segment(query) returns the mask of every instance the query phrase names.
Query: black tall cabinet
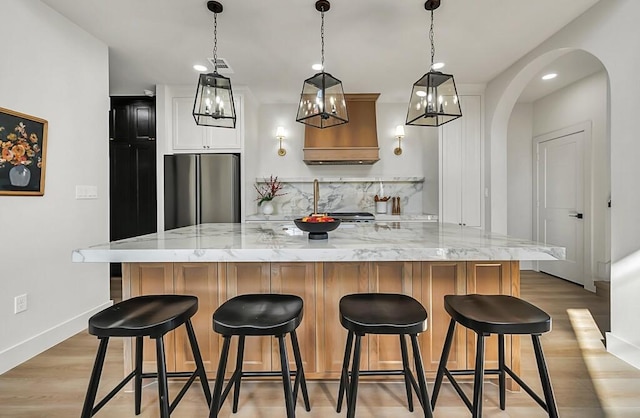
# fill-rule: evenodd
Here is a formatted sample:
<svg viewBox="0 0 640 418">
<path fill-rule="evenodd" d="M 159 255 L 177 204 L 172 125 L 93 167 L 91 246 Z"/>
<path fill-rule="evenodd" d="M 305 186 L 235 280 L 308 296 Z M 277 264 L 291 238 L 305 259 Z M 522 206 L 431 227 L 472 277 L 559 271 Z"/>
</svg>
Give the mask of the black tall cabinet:
<svg viewBox="0 0 640 418">
<path fill-rule="evenodd" d="M 157 228 L 156 153 L 155 98 L 143 97 L 111 97 L 110 122 L 110 241 L 156 232 Z M 111 274 L 115 276 L 121 275 L 120 264 L 111 264 Z"/>
</svg>

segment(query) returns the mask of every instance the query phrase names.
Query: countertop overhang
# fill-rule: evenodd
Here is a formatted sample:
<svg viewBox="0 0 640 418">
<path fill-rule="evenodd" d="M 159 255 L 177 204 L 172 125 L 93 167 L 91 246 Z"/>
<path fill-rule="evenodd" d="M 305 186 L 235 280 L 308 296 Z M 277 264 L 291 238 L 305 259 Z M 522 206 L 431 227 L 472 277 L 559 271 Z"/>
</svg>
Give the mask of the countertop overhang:
<svg viewBox="0 0 640 418">
<path fill-rule="evenodd" d="M 289 222 L 271 222 L 261 224 L 255 223 L 233 224 L 202 224 L 91 246 L 73 251 L 72 262 L 304 262 L 379 261 L 514 260 L 565 260 L 565 248 L 487 232 L 478 229 L 434 222 L 387 222 L 342 224 L 337 230 L 330 232 L 327 240 L 314 241 Z"/>
</svg>

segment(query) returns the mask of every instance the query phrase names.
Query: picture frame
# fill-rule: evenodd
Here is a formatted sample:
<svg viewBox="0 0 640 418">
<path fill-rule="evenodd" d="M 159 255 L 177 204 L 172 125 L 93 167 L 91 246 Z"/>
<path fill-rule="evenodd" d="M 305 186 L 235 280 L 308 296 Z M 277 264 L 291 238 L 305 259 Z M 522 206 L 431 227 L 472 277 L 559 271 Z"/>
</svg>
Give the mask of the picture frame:
<svg viewBox="0 0 640 418">
<path fill-rule="evenodd" d="M 46 151 L 48 124 L 47 120 L 0 107 L 0 195 L 44 196 L 45 183 Z"/>
</svg>

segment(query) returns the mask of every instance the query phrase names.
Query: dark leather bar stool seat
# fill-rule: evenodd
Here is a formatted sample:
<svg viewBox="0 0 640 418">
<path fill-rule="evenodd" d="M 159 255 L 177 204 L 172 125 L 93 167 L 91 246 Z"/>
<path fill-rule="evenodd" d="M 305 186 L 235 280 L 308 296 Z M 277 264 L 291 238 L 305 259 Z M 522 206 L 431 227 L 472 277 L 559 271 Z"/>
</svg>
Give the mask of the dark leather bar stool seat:
<svg viewBox="0 0 640 418">
<path fill-rule="evenodd" d="M 507 373 L 553 418 L 558 418 L 558 413 L 551 384 L 540 341 L 540 335 L 551 330 L 552 321 L 549 315 L 537 307 L 519 298 L 506 295 L 448 295 L 444 297 L 445 308 L 451 317 L 450 324 L 440 361 L 432 396 L 432 405 L 434 409 L 443 378 L 445 374 L 474 417 L 482 417 L 483 377 L 487 374 L 499 375 L 500 408 L 504 411 L 506 402 L 505 378 Z M 504 334 L 531 335 L 539 373 L 545 398 L 544 401 L 505 364 Z M 454 334 L 456 322 L 477 333 L 476 362 L 474 370 L 448 370 L 446 365 Z M 492 334 L 498 334 L 498 369 L 484 370 L 485 337 Z M 467 397 L 454 377 L 459 375 L 474 375 L 473 403 Z"/>
<path fill-rule="evenodd" d="M 361 293 L 347 295 L 341 298 L 339 303 L 340 321 L 343 327 L 348 330 L 337 403 L 337 412 L 341 411 L 343 399 L 346 391 L 347 405 L 347 418 L 353 418 L 355 414 L 359 375 L 400 375 L 404 376 L 409 411 L 413 411 L 412 386 L 423 408 L 425 417 L 432 417 L 431 407 L 428 396 L 423 364 L 417 339 L 417 335 L 427 329 L 427 312 L 417 300 L 402 294 L 374 293 Z M 359 370 L 360 360 L 361 338 L 367 334 L 390 334 L 399 336 L 403 366 L 403 370 L 371 370 L 363 371 Z M 407 352 L 406 335 L 410 335 L 416 372 L 415 378 L 411 370 Z M 353 359 L 350 373 L 348 369 L 353 350 Z M 352 346 L 355 336 L 355 347 Z"/>
<path fill-rule="evenodd" d="M 99 410 L 121 389 L 132 379 L 134 379 L 135 394 L 135 414 L 139 416 L 141 405 L 142 378 L 157 378 L 159 395 L 160 413 L 161 418 L 168 418 L 196 378 L 199 377 L 207 403 L 211 403 L 211 395 L 205 370 L 193 327 L 190 318 L 198 311 L 198 300 L 195 296 L 183 295 L 146 295 L 124 300 L 92 316 L 88 322 L 88 332 L 98 337 L 100 342 L 81 417 L 88 418 L 92 416 Z M 95 401 L 108 344 L 110 337 L 135 337 L 135 369 L 95 406 Z M 163 336 L 181 325 L 185 325 L 197 370 L 191 372 L 167 372 Z M 157 373 L 142 373 L 143 336 L 156 340 Z M 167 379 L 173 377 L 188 378 L 182 389 L 170 405 L 169 401 Z"/>
<path fill-rule="evenodd" d="M 287 417 L 294 418 L 298 389 L 301 388 L 306 410 L 310 412 L 310 407 L 306 383 L 296 331 L 303 318 L 303 301 L 299 296 L 283 294 L 247 294 L 235 297 L 222 304 L 213 314 L 213 330 L 223 336 L 224 342 L 218 367 L 209 417 L 216 417 L 232 387 L 234 388 L 233 413 L 237 413 L 241 378 L 247 376 L 282 376 Z M 278 338 L 281 364 L 281 372 L 265 371 L 243 372 L 242 368 L 245 340 L 245 336 L 273 336 Z M 239 337 L 236 367 L 231 378 L 223 390 L 224 377 L 230 344 L 232 335 Z M 290 335 L 296 366 L 296 371 L 290 371 L 284 337 Z M 295 376 L 293 390 L 290 381 L 291 375 Z"/>
</svg>

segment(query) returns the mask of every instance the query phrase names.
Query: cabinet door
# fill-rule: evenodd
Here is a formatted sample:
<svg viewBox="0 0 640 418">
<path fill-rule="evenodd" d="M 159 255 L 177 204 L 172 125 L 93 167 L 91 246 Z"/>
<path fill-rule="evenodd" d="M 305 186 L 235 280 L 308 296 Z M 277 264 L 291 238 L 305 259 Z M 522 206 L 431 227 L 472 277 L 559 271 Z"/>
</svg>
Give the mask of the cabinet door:
<svg viewBox="0 0 640 418">
<path fill-rule="evenodd" d="M 109 125 L 110 131 L 110 140 L 115 141 L 129 141 L 130 137 L 130 111 L 128 103 L 112 98 L 110 113 L 110 121 Z"/>
<path fill-rule="evenodd" d="M 466 267 L 464 262 L 421 262 L 420 280 L 413 280 L 418 287 L 413 296 L 420 301 L 427 311 L 429 317 L 428 322 L 428 331 L 420 335 L 420 344 L 425 371 L 437 371 L 448 329 L 451 318 L 444 308 L 444 296 L 452 294 L 464 294 L 466 286 Z M 447 367 L 451 369 L 466 369 L 466 334 L 463 327 L 457 326 L 452 348 L 448 360 Z"/>
<path fill-rule="evenodd" d="M 136 230 L 134 235 L 140 235 L 157 232 L 157 199 L 156 146 L 155 141 L 146 141 L 132 144 L 131 149 L 135 166 L 133 170 L 131 183 L 134 190 L 132 198 L 135 206 L 134 211 L 136 222 Z"/>
<path fill-rule="evenodd" d="M 207 128 L 207 135 L 208 148 L 218 150 L 229 149 L 238 150 L 241 146 L 242 121 L 241 116 L 243 114 L 242 101 L 242 96 L 234 96 L 234 102 L 236 114 L 236 125 L 235 129 L 211 127 Z"/>
<path fill-rule="evenodd" d="M 110 136 L 111 140 L 118 141 L 132 142 L 139 141 L 155 141 L 156 134 L 155 119 L 155 98 L 129 97 L 111 97 L 110 124 Z"/>
<path fill-rule="evenodd" d="M 500 261 L 488 262 L 467 262 L 467 294 L 498 294 L 519 296 L 519 290 L 516 285 L 519 281 L 519 267 L 518 262 Z M 515 372 L 519 373 L 519 355 L 512 357 L 512 351 L 519 354 L 519 337 L 505 336 L 505 360 Z M 485 368 L 498 368 L 498 350 L 497 335 L 485 338 Z M 468 364 L 473 365 L 475 360 L 475 350 L 477 335 L 471 331 L 467 331 L 468 345 Z"/>
<path fill-rule="evenodd" d="M 110 166 L 109 171 L 110 179 L 109 183 L 110 191 L 109 209 L 110 223 L 110 239 L 112 241 L 135 236 L 137 229 L 137 220 L 135 214 L 135 182 L 132 177 L 132 173 L 135 173 L 135 155 L 131 149 L 132 145 L 130 143 L 117 141 L 109 141 L 109 162 Z"/>
<path fill-rule="evenodd" d="M 317 339 L 315 327 L 317 322 L 316 309 L 316 288 L 315 263 L 271 263 L 271 292 L 276 293 L 297 295 L 303 299 L 304 306 L 302 323 L 296 331 L 299 343 L 301 355 L 305 372 L 310 373 L 316 372 L 316 351 Z M 272 365 L 275 370 L 280 370 L 279 346 L 275 337 L 272 341 Z M 288 358 L 290 365 L 290 369 L 295 369 L 295 361 L 288 336 L 287 338 Z"/>
<path fill-rule="evenodd" d="M 150 100 L 142 100 L 133 102 L 130 106 L 131 124 L 131 139 L 137 141 L 155 141 L 156 135 L 155 112 L 155 103 Z"/>
<path fill-rule="evenodd" d="M 483 199 L 482 182 L 482 170 L 481 151 L 482 147 L 481 138 L 481 129 L 480 96 L 466 96 L 461 103 L 462 109 L 464 116 L 458 120 L 464 119 L 462 136 L 463 140 L 462 152 L 461 191 L 462 206 L 461 207 L 461 219 L 463 224 L 467 226 L 478 227 L 482 227 L 481 216 L 481 211 Z"/>
<path fill-rule="evenodd" d="M 440 191 L 441 201 L 440 205 L 442 222 L 449 222 L 467 226 L 482 227 L 482 206 L 483 202 L 482 179 L 482 146 L 481 123 L 481 96 L 463 96 L 460 101 L 463 114 L 461 118 L 457 119 L 442 126 L 440 133 Z"/>
<path fill-rule="evenodd" d="M 270 286 L 270 263 L 227 263 L 226 282 L 226 300 L 238 295 L 254 293 L 267 293 L 271 291 Z M 271 339 L 274 337 L 266 336 L 250 336 L 246 337 L 243 364 L 243 370 L 252 371 L 271 370 L 272 364 Z M 232 372 L 235 368 L 237 348 L 237 336 L 232 339 L 227 368 L 227 372 Z"/>
<path fill-rule="evenodd" d="M 207 149 L 207 128 L 196 124 L 192 114 L 194 101 L 193 97 L 174 97 L 172 103 L 173 149 L 178 150 L 192 150 L 201 151 Z"/>
<path fill-rule="evenodd" d="M 173 263 L 133 263 L 126 265 L 123 269 L 123 298 L 156 294 L 174 294 L 173 277 Z M 157 370 L 155 341 L 144 337 L 143 364 L 143 371 L 148 372 L 153 372 Z M 171 331 L 164 336 L 165 352 L 167 371 L 175 371 L 175 331 Z M 135 338 L 130 338 L 125 344 L 125 359 L 131 360 L 125 362 L 125 372 L 129 373 L 133 369 L 134 363 L 133 349 L 135 345 Z"/>
<path fill-rule="evenodd" d="M 116 240 L 155 232 L 157 227 L 156 156 L 155 142 L 148 141 L 136 143 L 117 141 L 110 141 L 110 240 Z"/>
<path fill-rule="evenodd" d="M 174 97 L 172 118 L 173 128 L 173 150 L 189 150 L 200 151 L 228 149 L 239 149 L 241 145 L 241 121 L 239 120 L 242 108 L 242 101 L 241 97 L 234 97 L 234 101 L 236 109 L 236 129 L 209 127 L 201 126 L 197 125 L 193 117 L 192 113 L 194 101 L 194 97 Z"/>
<path fill-rule="evenodd" d="M 318 328 L 317 333 L 322 336 L 318 349 L 319 369 L 327 372 L 326 377 L 339 377 L 342 365 L 346 341 L 347 332 L 342 326 L 339 319 L 339 302 L 342 296 L 353 293 L 369 292 L 369 263 L 363 262 L 333 262 L 331 263 L 322 263 L 323 277 L 322 285 L 318 290 L 318 300 L 323 300 L 323 305 L 318 314 L 318 318 L 324 318 L 316 324 Z M 361 356 L 361 369 L 366 370 L 369 364 L 368 353 L 368 337 L 362 339 Z"/>
<path fill-rule="evenodd" d="M 413 270 L 411 262 L 372 262 L 369 269 L 370 285 L 370 291 L 374 293 L 395 293 L 413 296 Z M 401 354 L 400 341 L 398 335 L 369 335 L 369 369 L 374 370 L 383 370 L 385 369 L 396 370 L 402 369 L 402 358 Z M 410 341 L 407 337 L 406 340 L 409 348 L 410 346 Z M 411 347 L 408 352 L 411 353 Z"/>
<path fill-rule="evenodd" d="M 441 209 L 440 218 L 442 222 L 461 224 L 462 202 L 461 186 L 462 176 L 462 120 L 466 115 L 463 110 L 463 116 L 442 126 L 441 130 L 440 151 L 440 190 L 440 207 Z"/>
<path fill-rule="evenodd" d="M 212 329 L 212 315 L 219 305 L 221 300 L 218 270 L 221 264 L 223 269 L 225 264 L 211 263 L 174 263 L 174 272 L 175 294 L 195 295 L 198 299 L 198 311 L 191 319 L 205 367 L 208 372 L 215 373 L 217 367 L 221 345 L 221 340 Z M 176 361 L 176 370 L 183 371 L 196 370 L 190 343 L 184 326 L 175 330 Z"/>
</svg>

